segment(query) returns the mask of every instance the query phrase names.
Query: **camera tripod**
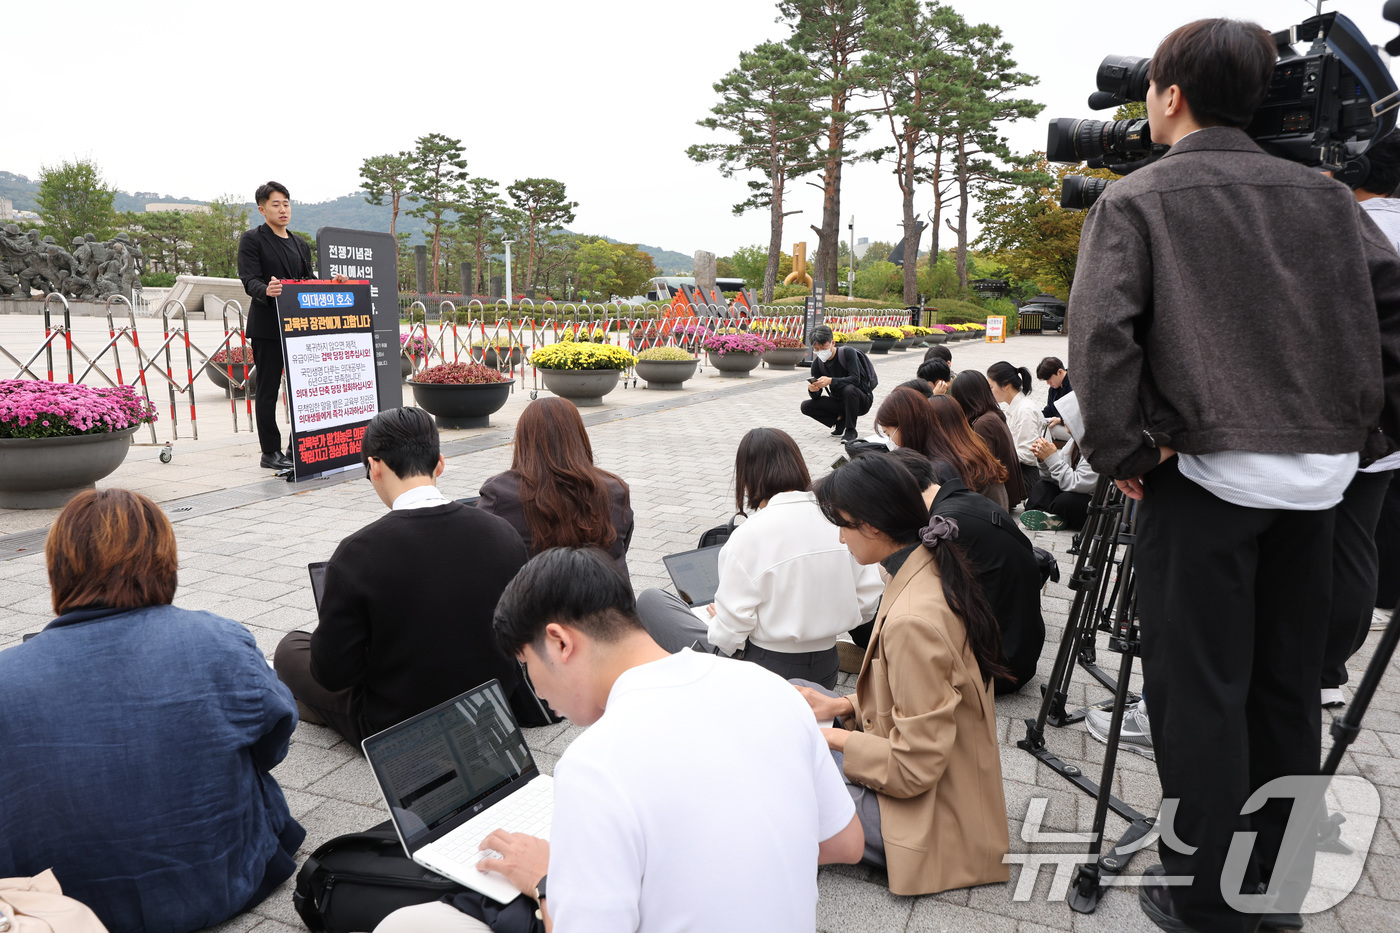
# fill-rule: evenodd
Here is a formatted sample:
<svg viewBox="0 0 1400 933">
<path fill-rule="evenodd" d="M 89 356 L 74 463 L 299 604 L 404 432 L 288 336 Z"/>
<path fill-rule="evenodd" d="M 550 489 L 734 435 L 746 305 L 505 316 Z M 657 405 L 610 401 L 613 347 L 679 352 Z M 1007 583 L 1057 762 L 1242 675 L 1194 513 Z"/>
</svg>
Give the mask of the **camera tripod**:
<svg viewBox="0 0 1400 933">
<path fill-rule="evenodd" d="M 1026 721 L 1026 736 L 1016 744 L 1097 800 L 1087 863 L 1077 870 L 1069 895 L 1070 906 L 1079 913 L 1093 913 L 1102 894 L 1104 876 L 1120 873 L 1155 825 L 1156 821 L 1111 794 L 1125 705 L 1139 698 L 1128 691 L 1133 659 L 1140 651 L 1133 558 L 1137 503 L 1124 497 L 1107 477 L 1101 475 L 1092 496 L 1084 528 L 1075 543 L 1076 563 L 1067 585 L 1075 594 L 1037 719 Z M 1083 720 L 1086 710 L 1068 711 L 1065 706 L 1076 663 L 1114 694 L 1112 718 L 1100 781 L 1094 782 L 1077 766 L 1065 762 L 1048 749 L 1045 740 L 1045 724 L 1061 727 Z M 1108 647 L 1122 654 L 1116 678 L 1097 666 L 1096 636 L 1100 630 L 1109 633 Z M 1130 824 L 1124 834 L 1106 853 L 1100 854 L 1107 813 L 1110 809 Z"/>
</svg>

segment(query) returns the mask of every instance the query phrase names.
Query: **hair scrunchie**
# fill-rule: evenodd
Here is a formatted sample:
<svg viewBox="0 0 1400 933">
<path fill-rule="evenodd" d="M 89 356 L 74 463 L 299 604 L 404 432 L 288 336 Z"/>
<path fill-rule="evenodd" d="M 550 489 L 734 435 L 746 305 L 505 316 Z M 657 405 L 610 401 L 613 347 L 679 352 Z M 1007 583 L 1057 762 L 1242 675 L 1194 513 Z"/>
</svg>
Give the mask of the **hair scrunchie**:
<svg viewBox="0 0 1400 933">
<path fill-rule="evenodd" d="M 940 515 L 932 515 L 928 525 L 920 531 L 920 537 L 923 545 L 931 549 L 936 549 L 941 542 L 954 540 L 958 537 L 959 529 L 957 521 Z"/>
</svg>

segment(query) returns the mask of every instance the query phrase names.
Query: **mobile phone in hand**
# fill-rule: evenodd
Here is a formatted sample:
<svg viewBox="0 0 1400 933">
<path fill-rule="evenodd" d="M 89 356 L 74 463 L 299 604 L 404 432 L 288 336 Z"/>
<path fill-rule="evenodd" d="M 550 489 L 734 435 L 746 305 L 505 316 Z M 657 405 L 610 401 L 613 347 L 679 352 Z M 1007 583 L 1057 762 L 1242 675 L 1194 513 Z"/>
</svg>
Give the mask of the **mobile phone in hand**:
<svg viewBox="0 0 1400 933">
<path fill-rule="evenodd" d="M 808 378 L 808 383 L 810 384 L 814 383 L 822 377 L 813 376 Z"/>
</svg>

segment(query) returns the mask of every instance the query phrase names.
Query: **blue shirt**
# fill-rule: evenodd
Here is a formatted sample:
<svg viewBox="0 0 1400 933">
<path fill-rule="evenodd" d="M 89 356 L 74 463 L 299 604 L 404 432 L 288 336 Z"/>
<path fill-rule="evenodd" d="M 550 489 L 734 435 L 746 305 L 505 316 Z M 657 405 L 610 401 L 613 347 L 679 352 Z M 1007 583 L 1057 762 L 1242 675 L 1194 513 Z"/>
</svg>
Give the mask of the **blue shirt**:
<svg viewBox="0 0 1400 933">
<path fill-rule="evenodd" d="M 159 606 L 134 610 L 82 609 L 57 618 L 32 640 L 0 652 L 0 877 L 33 875 L 52 867 L 65 893 L 90 906 L 112 933 L 190 931 L 221 922 L 244 908 L 256 893 L 264 893 L 270 866 L 284 866 L 305 834 L 291 817 L 279 786 L 267 772 L 284 758 L 296 723 L 295 704 L 243 626 L 209 613 Z"/>
</svg>

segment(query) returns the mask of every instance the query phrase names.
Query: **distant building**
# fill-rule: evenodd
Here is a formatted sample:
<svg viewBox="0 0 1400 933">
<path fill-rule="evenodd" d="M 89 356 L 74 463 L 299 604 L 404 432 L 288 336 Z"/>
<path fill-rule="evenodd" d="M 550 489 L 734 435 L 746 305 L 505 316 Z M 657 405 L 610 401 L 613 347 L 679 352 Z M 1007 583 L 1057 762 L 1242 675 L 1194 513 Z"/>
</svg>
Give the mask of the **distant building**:
<svg viewBox="0 0 1400 933">
<path fill-rule="evenodd" d="M 145 212 L 169 212 L 192 213 L 209 213 L 211 209 L 208 204 L 181 203 L 171 202 L 158 202 L 145 204 Z"/>
<path fill-rule="evenodd" d="M 14 221 L 14 213 L 12 201 L 4 198 L 0 198 L 0 221 L 9 222 Z"/>
<path fill-rule="evenodd" d="M 857 239 L 854 250 L 854 254 L 857 260 L 863 260 L 870 244 L 869 237 L 862 237 Z"/>
</svg>

